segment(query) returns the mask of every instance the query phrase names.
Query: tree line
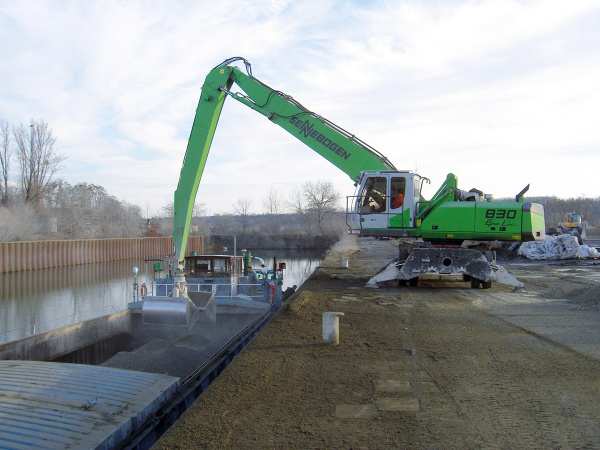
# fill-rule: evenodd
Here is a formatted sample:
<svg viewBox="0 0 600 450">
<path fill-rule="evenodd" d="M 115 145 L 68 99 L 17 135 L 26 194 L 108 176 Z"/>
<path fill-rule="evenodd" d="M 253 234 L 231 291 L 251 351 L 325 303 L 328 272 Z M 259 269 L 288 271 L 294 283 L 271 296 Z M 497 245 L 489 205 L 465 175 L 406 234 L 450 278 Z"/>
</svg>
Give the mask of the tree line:
<svg viewBox="0 0 600 450">
<path fill-rule="evenodd" d="M 173 203 L 167 204 L 156 214 L 143 213 L 141 208 L 108 194 L 104 187 L 83 182 L 72 185 L 55 177 L 66 157 L 56 151 L 56 138 L 46 122 L 32 119 L 28 125 L 20 124 L 12 126 L 0 118 L 0 241 L 55 239 L 108 238 L 154 236 L 171 236 L 173 224 Z M 273 248 L 293 248 L 298 245 L 314 246 L 334 239 L 346 230 L 344 211 L 340 207 L 341 196 L 329 180 L 307 181 L 296 187 L 285 197 L 272 187 L 261 200 L 243 197 L 233 201 L 231 212 L 207 216 L 205 204 L 195 204 L 190 233 L 194 235 L 215 236 L 218 242 L 226 240 L 226 236 L 238 236 L 242 245 L 259 242 Z M 547 227 L 552 227 L 565 220 L 567 212 L 582 212 L 586 221 L 593 225 L 600 225 L 600 197 L 592 198 L 583 197 L 564 199 L 553 197 L 528 197 L 527 201 L 544 204 Z M 11 184 L 9 178 L 17 180 Z"/>
<path fill-rule="evenodd" d="M 306 182 L 294 188 L 287 198 L 274 188 L 270 188 L 260 200 L 243 197 L 234 201 L 231 212 L 207 216 L 205 204 L 195 204 L 190 230 L 191 235 L 198 234 L 203 235 L 208 245 L 212 245 L 215 251 L 219 251 L 223 247 L 233 245 L 233 236 L 236 236 L 238 247 L 243 248 L 326 248 L 336 242 L 346 229 L 345 214 L 340 208 L 341 196 L 330 181 L 324 180 Z M 156 233 L 171 233 L 173 224 L 173 202 L 163 207 L 161 216 L 152 218 L 149 222 L 149 228 Z"/>
<path fill-rule="evenodd" d="M 556 227 L 558 223 L 565 222 L 568 213 L 576 212 L 582 214 L 584 221 L 593 226 L 600 227 L 600 197 L 593 198 L 580 196 L 563 199 L 555 196 L 538 196 L 536 197 L 525 197 L 526 202 L 541 204 L 544 208 L 545 219 L 547 228 Z M 495 201 L 514 201 L 514 198 L 499 198 Z"/>
<path fill-rule="evenodd" d="M 563 199 L 554 196 L 550 197 L 535 197 L 527 198 L 527 201 L 543 204 L 547 227 L 555 227 L 558 223 L 566 221 L 566 214 L 574 212 L 583 214 L 583 220 L 589 224 L 596 227 L 600 226 L 600 197 L 592 198 L 580 196 L 581 197 Z"/>
<path fill-rule="evenodd" d="M 149 217 L 148 211 L 144 217 L 140 207 L 110 196 L 104 187 L 83 182 L 72 185 L 56 176 L 66 158 L 57 151 L 54 133 L 46 121 L 33 119 L 26 125 L 22 123 L 13 125 L 0 118 L 0 241 L 137 237 L 148 236 L 171 236 L 173 224 L 173 203 L 165 205 L 159 213 Z M 290 198 L 286 200 L 274 189 L 269 190 L 262 202 L 262 212 L 254 213 L 253 199 L 241 198 L 233 203 L 231 213 L 207 217 L 204 205 L 197 203 L 190 233 L 209 236 L 213 234 L 246 236 L 253 233 L 255 238 L 271 235 L 289 235 L 326 236 L 337 235 L 341 227 L 339 207 L 340 195 L 329 181 L 310 181 L 294 189 Z"/>
<path fill-rule="evenodd" d="M 103 186 L 85 183 L 72 185 L 55 177 L 66 158 L 55 149 L 56 138 L 46 121 L 32 119 L 28 125 L 12 125 L 0 118 L 0 241 L 97 238 L 136 237 L 144 235 L 145 229 L 140 208 L 109 195 Z"/>
</svg>

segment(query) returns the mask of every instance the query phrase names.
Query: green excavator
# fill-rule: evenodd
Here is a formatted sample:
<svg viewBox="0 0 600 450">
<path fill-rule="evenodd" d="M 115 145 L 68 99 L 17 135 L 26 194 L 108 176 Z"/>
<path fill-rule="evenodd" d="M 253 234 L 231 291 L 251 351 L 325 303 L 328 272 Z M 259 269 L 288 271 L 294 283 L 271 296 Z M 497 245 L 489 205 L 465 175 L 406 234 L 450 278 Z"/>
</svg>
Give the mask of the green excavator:
<svg viewBox="0 0 600 450">
<path fill-rule="evenodd" d="M 174 255 L 172 259 L 177 268 L 174 278 L 175 286 L 171 297 L 187 302 L 183 265 L 189 228 L 197 191 L 225 99 L 229 97 L 249 107 L 291 134 L 349 176 L 356 186 L 356 194 L 347 198 L 346 216 L 349 231 L 362 236 L 418 238 L 424 248 L 414 248 L 410 255 L 394 263 L 395 270 L 391 276 L 397 278 L 401 284 L 415 285 L 419 275 L 435 271 L 439 273 L 462 273 L 465 280 L 470 280 L 473 287 L 489 287 L 496 278 L 493 270 L 481 252 L 459 247 L 465 241 L 516 241 L 545 240 L 545 227 L 543 205 L 525 202 L 523 197 L 529 186 L 517 195 L 514 202 L 493 202 L 492 197 L 476 189 L 465 191 L 458 188 L 457 176 L 450 174 L 432 198 L 427 201 L 421 194 L 423 183 L 430 180 L 410 171 L 400 171 L 381 153 L 349 132 L 305 107 L 289 95 L 268 86 L 253 76 L 250 63 L 243 58 L 230 58 L 212 69 L 207 76 L 203 85 L 174 200 Z M 234 84 L 243 92 L 233 92 Z M 233 64 L 238 63 L 244 66 L 244 71 Z"/>
</svg>

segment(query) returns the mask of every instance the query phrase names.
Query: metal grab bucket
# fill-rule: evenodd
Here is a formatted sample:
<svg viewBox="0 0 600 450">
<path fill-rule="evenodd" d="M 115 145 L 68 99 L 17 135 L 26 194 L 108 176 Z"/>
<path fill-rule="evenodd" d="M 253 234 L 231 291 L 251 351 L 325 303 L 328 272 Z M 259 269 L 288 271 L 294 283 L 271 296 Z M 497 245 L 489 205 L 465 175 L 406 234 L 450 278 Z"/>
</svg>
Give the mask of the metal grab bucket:
<svg viewBox="0 0 600 450">
<path fill-rule="evenodd" d="M 146 325 L 153 325 L 179 327 L 191 328 L 199 319 L 202 322 L 216 322 L 216 301 L 213 293 L 209 293 L 191 292 L 190 298 L 186 297 L 145 297 L 142 303 L 142 322 Z"/>
</svg>

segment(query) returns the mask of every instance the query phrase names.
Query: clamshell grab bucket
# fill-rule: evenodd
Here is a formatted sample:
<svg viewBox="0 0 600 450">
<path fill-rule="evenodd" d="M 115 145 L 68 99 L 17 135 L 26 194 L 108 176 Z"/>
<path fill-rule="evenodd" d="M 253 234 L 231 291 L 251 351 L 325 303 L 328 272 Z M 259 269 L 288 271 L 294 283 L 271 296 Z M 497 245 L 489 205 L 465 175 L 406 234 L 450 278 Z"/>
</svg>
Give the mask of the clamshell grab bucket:
<svg viewBox="0 0 600 450">
<path fill-rule="evenodd" d="M 142 321 L 144 325 L 168 326 L 186 328 L 190 329 L 197 321 L 204 322 L 216 322 L 216 302 L 214 293 L 210 292 L 188 292 L 189 297 L 145 297 L 142 303 Z"/>
</svg>

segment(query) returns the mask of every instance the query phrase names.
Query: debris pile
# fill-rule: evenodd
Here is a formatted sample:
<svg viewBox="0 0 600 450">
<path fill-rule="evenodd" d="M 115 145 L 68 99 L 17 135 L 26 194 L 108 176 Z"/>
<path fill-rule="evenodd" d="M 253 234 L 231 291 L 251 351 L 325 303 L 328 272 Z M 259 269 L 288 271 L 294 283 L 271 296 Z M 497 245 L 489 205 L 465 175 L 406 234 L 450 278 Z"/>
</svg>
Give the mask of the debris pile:
<svg viewBox="0 0 600 450">
<path fill-rule="evenodd" d="M 519 250 L 519 254 L 529 259 L 540 260 L 575 259 L 596 258 L 600 258 L 600 252 L 593 247 L 586 245 L 580 245 L 576 236 L 564 234 L 557 236 L 546 236 L 546 241 L 532 241 L 523 243 Z"/>
</svg>

